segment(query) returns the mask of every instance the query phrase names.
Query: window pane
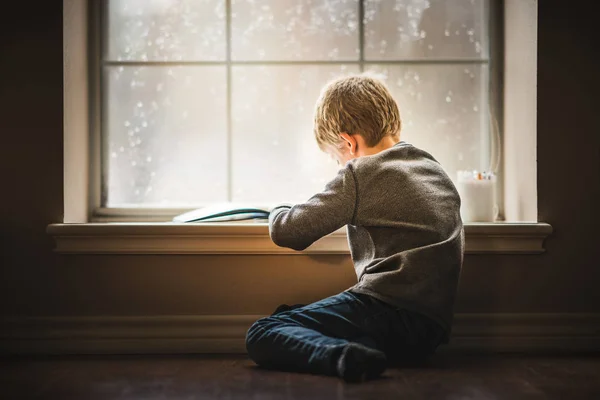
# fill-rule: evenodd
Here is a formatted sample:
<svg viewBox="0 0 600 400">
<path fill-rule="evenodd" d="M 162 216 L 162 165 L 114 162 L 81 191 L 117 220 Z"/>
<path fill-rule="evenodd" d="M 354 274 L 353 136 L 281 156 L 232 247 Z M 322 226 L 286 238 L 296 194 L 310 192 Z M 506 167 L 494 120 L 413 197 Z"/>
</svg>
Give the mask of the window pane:
<svg viewBox="0 0 600 400">
<path fill-rule="evenodd" d="M 238 60 L 358 60 L 358 0 L 232 0 L 232 59 Z"/>
<path fill-rule="evenodd" d="M 225 60 L 225 0 L 110 0 L 108 8 L 108 59 L 115 61 L 128 60 L 136 61 Z"/>
<path fill-rule="evenodd" d="M 317 192 L 323 190 L 325 184 L 334 177 L 337 170 L 336 164 L 318 149 L 312 129 L 314 107 L 322 86 L 335 76 L 348 72 L 357 72 L 357 66 L 239 66 L 233 68 L 233 141 L 232 145 L 233 167 L 233 200 L 270 203 L 304 201 Z"/>
<path fill-rule="evenodd" d="M 432 58 L 487 58 L 487 0 L 365 0 L 365 58 L 373 60 L 394 60 Z"/>
<path fill-rule="evenodd" d="M 402 122 L 401 139 L 411 143 L 431 153 L 441 164 L 454 181 L 457 170 L 487 170 L 489 160 L 488 147 L 487 66 L 479 64 L 468 64 L 464 65 L 407 65 L 397 66 L 385 65 L 373 66 L 372 70 L 387 76 L 386 82 L 392 94 L 398 102 Z"/>
<path fill-rule="evenodd" d="M 122 67 L 106 67 L 104 75 L 108 92 L 105 101 L 107 111 L 105 164 L 107 168 L 105 191 L 109 192 L 105 205 L 111 207 L 134 205 L 165 207 L 192 206 L 206 202 L 226 200 L 227 191 L 225 86 L 226 82 L 225 67 L 170 67 L 164 66 Z"/>
</svg>

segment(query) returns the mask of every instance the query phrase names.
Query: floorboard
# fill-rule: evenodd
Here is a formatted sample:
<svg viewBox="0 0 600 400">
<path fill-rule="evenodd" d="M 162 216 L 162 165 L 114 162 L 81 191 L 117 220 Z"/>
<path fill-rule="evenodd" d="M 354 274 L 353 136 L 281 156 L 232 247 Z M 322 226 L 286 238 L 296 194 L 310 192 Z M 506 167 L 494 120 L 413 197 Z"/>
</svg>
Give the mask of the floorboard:
<svg viewBox="0 0 600 400">
<path fill-rule="evenodd" d="M 381 379 L 361 384 L 346 384 L 336 378 L 263 370 L 243 356 L 199 356 L 88 356 L 11 358 L 0 360 L 0 399 L 108 399 L 166 399 L 170 400 L 183 399 L 308 399 L 312 400 L 331 399 L 529 399 L 600 399 L 600 355 L 566 355 L 559 356 L 525 355 L 472 355 L 444 354 L 437 356 L 426 366 L 408 368 L 388 369 Z"/>
</svg>

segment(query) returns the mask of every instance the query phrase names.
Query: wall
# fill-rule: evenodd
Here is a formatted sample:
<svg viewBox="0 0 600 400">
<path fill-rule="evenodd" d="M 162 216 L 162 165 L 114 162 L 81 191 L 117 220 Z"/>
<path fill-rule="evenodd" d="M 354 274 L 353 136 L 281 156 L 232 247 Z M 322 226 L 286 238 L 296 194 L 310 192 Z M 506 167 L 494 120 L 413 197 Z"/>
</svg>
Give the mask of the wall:
<svg viewBox="0 0 600 400">
<path fill-rule="evenodd" d="M 10 20 L 3 21 L 0 60 L 0 122 L 1 126 L 0 169 L 2 176 L 0 223 L 2 253 L 0 275 L 0 312 L 1 316 L 224 314 L 266 314 L 281 302 L 295 303 L 314 300 L 350 286 L 355 279 L 349 258 L 341 256 L 59 256 L 51 252 L 52 241 L 45 233 L 46 224 L 61 221 L 63 211 L 62 128 L 62 5 L 60 0 L 37 2 L 34 9 L 26 2 L 14 4 Z M 593 226 L 600 224 L 600 136 L 594 107 L 597 100 L 599 63 L 593 49 L 591 11 L 563 6 L 561 1 L 541 1 L 539 13 L 538 138 L 538 187 L 540 220 L 550 223 L 556 231 L 546 242 L 547 254 L 531 256 L 466 256 L 457 303 L 457 312 L 600 312 L 600 265 L 599 236 Z"/>
</svg>

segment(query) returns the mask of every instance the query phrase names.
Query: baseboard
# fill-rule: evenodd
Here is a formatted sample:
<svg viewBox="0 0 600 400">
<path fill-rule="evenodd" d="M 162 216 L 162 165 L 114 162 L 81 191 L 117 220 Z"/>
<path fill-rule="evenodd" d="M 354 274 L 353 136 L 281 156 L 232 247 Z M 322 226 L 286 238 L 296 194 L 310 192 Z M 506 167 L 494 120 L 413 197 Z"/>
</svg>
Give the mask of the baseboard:
<svg viewBox="0 0 600 400">
<path fill-rule="evenodd" d="M 545 353 L 574 352 L 600 352 L 600 313 L 498 313 L 496 314 L 456 314 L 451 340 L 447 350 L 473 351 Z"/>
<path fill-rule="evenodd" d="M 212 316 L 61 317 L 21 317 L 5 318 L 0 321 L 0 354 L 152 354 L 215 353 L 245 353 L 245 334 L 250 325 L 261 316 L 255 315 L 216 315 Z M 456 314 L 451 342 L 441 351 L 510 352 L 543 352 L 600 351 L 600 313 L 587 314 Z"/>
</svg>

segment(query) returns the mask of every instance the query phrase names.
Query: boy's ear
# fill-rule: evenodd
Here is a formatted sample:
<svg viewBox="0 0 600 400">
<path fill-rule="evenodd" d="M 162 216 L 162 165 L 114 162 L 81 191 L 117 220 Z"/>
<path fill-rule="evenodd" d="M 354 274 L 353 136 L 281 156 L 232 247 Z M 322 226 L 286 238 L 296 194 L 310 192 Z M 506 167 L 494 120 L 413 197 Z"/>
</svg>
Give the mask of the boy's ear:
<svg viewBox="0 0 600 400">
<path fill-rule="evenodd" d="M 340 133 L 340 136 L 344 142 L 344 147 L 348 148 L 350 153 L 352 155 L 356 153 L 358 144 L 356 138 L 353 136 L 347 133 Z"/>
</svg>

